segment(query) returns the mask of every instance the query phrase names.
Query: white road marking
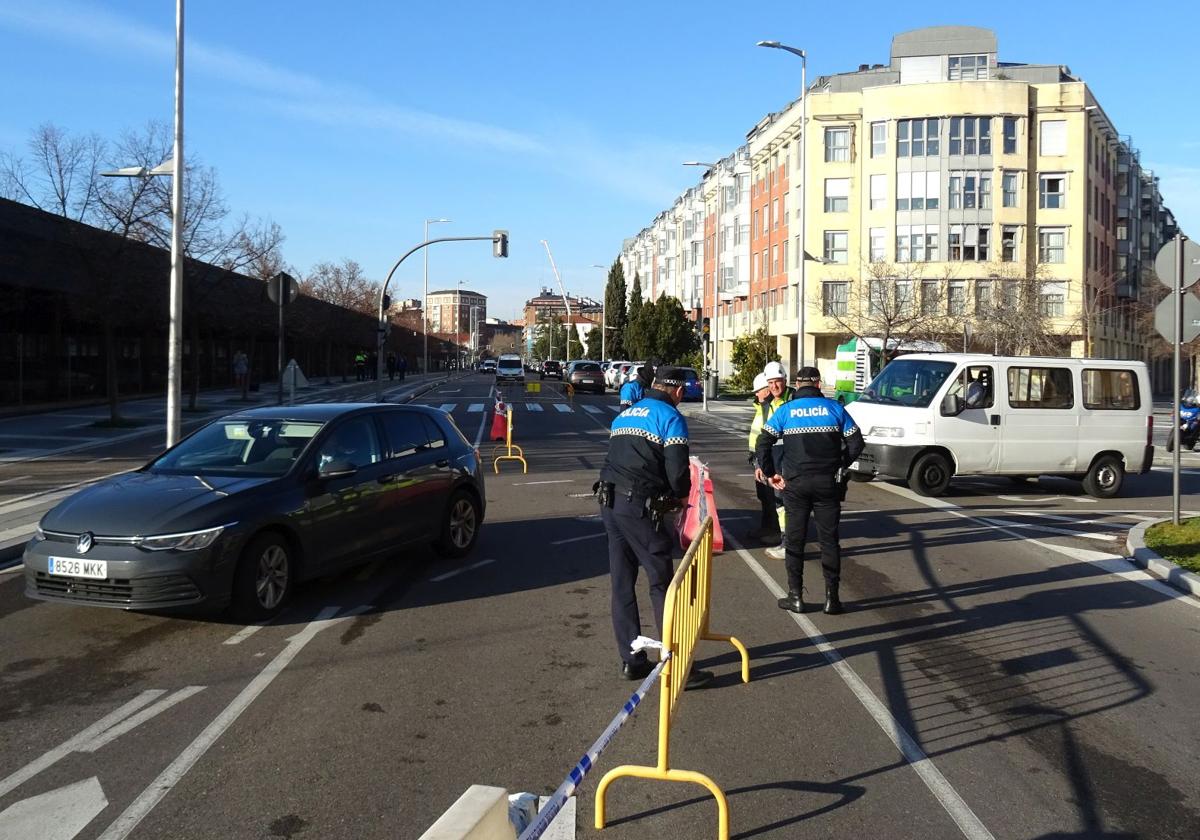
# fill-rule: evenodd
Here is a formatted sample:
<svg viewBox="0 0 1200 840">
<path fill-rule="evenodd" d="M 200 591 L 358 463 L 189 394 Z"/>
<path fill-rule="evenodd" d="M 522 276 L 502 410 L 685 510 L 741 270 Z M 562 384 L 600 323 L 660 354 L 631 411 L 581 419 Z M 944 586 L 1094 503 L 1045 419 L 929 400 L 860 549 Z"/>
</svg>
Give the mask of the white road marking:
<svg viewBox="0 0 1200 840">
<path fill-rule="evenodd" d="M 93 776 L 85 780 L 25 799 L 0 812 L 0 840 L 17 840 L 21 838 L 37 838 L 41 840 L 71 840 L 87 826 L 109 803 L 97 777 Z"/>
<path fill-rule="evenodd" d="M 224 645 L 236 645 L 241 643 L 268 625 L 269 621 L 249 625 L 243 628 L 223 642 Z"/>
<path fill-rule="evenodd" d="M 482 438 L 487 418 L 487 413 L 481 413 L 481 418 L 479 427 L 474 442 L 474 446 L 477 450 Z M 496 390 L 494 385 L 489 388 L 488 399 L 490 401 L 495 393 Z"/>
<path fill-rule="evenodd" d="M 478 413 L 483 411 L 484 407 L 484 403 L 473 403 L 468 406 L 468 413 Z"/>
<path fill-rule="evenodd" d="M 446 389 L 437 391 L 438 394 L 445 394 L 460 393 L 462 389 L 460 388 L 458 389 Z"/>
<path fill-rule="evenodd" d="M 1037 503 L 1062 500 L 1092 504 L 1096 504 L 1097 500 L 1084 497 L 1077 497 L 1057 495 L 1029 497 L 1009 495 L 998 495 L 997 498 L 1007 501 Z"/>
<path fill-rule="evenodd" d="M 1036 531 L 1055 535 L 1097 540 L 1101 541 L 1114 542 L 1118 540 L 1117 535 L 1107 534 L 1101 534 L 1069 530 L 1061 528 L 1000 520 L 980 516 L 980 521 L 997 526 Z"/>
<path fill-rule="evenodd" d="M 431 578 L 431 582 L 440 582 L 466 572 L 472 570 L 494 563 L 495 559 L 485 559 L 485 560 L 451 571 L 435 577 Z"/>
<path fill-rule="evenodd" d="M 543 412 L 544 410 L 542 405 L 535 403 L 525 403 L 526 409 L 531 412 Z"/>
<path fill-rule="evenodd" d="M 0 568 L 0 575 L 11 573 L 19 571 L 23 571 L 24 567 L 22 563 L 19 561 L 10 566 Z"/>
<path fill-rule="evenodd" d="M 76 735 L 18 770 L 0 782 L 0 797 L 4 796 L 28 780 L 91 741 L 95 737 L 166 693 L 164 689 L 152 689 L 144 691 L 117 709 L 102 718 Z"/>
<path fill-rule="evenodd" d="M 602 532 L 593 534 L 570 538 L 551 542 L 550 545 L 561 545 L 592 539 L 600 538 L 605 536 L 607 532 Z"/>
<path fill-rule="evenodd" d="M 942 499 L 920 496 L 908 488 L 886 483 L 878 483 L 879 487 L 914 502 L 945 511 L 955 517 L 982 524 L 1018 540 L 1078 561 L 1087 562 L 1123 579 L 1145 586 L 1175 601 L 1200 609 L 1200 601 L 1163 583 L 1148 573 L 1132 567 L 1129 559 L 1120 555 L 1110 554 L 1049 543 L 1021 534 L 1011 528 L 983 518 L 974 516 L 957 505 Z"/>
<path fill-rule="evenodd" d="M 63 498 L 75 490 L 80 488 L 130 471 L 125 469 L 69 484 L 59 486 L 12 499 L 0 505 L 0 516 L 35 506 L 38 504 Z"/>
<path fill-rule="evenodd" d="M 525 486 L 542 485 L 566 483 L 573 483 L 574 479 L 562 479 L 558 480 L 547 480 L 527 482 L 514 482 L 512 486 Z"/>
<path fill-rule="evenodd" d="M 584 404 L 583 409 L 589 413 L 596 414 L 602 414 L 604 410 L 599 407 L 591 404 Z"/>
<path fill-rule="evenodd" d="M 99 840 L 124 840 L 156 805 L 162 800 L 205 753 L 320 631 L 353 616 L 369 610 L 369 606 L 357 607 L 338 617 L 338 606 L 323 608 L 316 618 L 298 633 L 290 638 L 286 647 L 267 664 L 234 699 L 197 737 L 124 811 L 100 836 Z"/>
<path fill-rule="evenodd" d="M 805 615 L 787 612 L 825 658 L 918 775 L 930 791 L 958 826 L 963 835 L 971 840 L 995 840 L 991 833 L 899 722 L 858 675 L 833 644 L 829 643 L 815 625 Z M 728 534 L 726 539 L 774 597 L 781 598 L 787 594 L 757 561 Z"/>
<path fill-rule="evenodd" d="M 32 476 L 28 475 L 21 475 L 23 476 L 18 476 L 0 480 L 0 485 L 3 485 L 17 482 L 32 478 Z"/>
<path fill-rule="evenodd" d="M 555 409 L 561 413 L 573 413 L 573 409 L 568 405 L 564 403 L 553 403 Z"/>
<path fill-rule="evenodd" d="M 621 407 L 619 405 L 617 406 L 609 405 L 608 408 L 615 413 L 619 413 L 621 411 Z"/>
<path fill-rule="evenodd" d="M 456 407 L 456 403 L 444 403 L 439 406 L 440 410 L 448 413 L 452 412 Z"/>
<path fill-rule="evenodd" d="M 182 701 L 203 690 L 206 686 L 187 686 L 171 694 L 100 734 L 87 743 L 78 748 L 79 752 L 93 753 L 122 735 L 128 732 Z"/>
</svg>

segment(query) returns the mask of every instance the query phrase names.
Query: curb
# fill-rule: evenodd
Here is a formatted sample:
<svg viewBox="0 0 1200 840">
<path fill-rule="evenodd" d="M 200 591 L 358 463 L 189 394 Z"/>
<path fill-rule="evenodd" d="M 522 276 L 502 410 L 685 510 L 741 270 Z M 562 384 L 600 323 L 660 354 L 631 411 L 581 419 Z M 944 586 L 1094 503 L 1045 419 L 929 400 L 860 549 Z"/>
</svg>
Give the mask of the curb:
<svg viewBox="0 0 1200 840">
<path fill-rule="evenodd" d="M 749 434 L 750 424 L 724 418 L 701 410 L 694 412 L 688 412 L 685 416 L 689 421 L 693 420 L 728 431 L 740 434 Z"/>
<path fill-rule="evenodd" d="M 1162 519 L 1142 523 L 1131 529 L 1127 537 L 1126 548 L 1131 562 L 1167 584 L 1194 597 L 1200 597 L 1200 575 L 1188 571 L 1165 559 L 1146 546 L 1144 536 L 1148 527 L 1169 520 Z"/>
</svg>

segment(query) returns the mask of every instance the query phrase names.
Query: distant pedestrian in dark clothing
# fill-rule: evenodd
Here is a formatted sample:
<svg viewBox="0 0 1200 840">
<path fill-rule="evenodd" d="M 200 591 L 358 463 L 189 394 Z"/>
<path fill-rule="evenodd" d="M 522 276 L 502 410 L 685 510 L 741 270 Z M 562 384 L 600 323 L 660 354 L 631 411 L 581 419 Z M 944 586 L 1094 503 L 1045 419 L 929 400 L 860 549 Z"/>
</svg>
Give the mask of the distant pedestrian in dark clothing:
<svg viewBox="0 0 1200 840">
<path fill-rule="evenodd" d="M 361 350 L 355 353 L 354 361 L 357 381 L 364 381 L 365 377 L 367 356 L 365 352 Z"/>
<path fill-rule="evenodd" d="M 398 369 L 399 375 L 399 380 L 402 384 L 406 378 L 407 364 L 407 358 L 402 355 L 399 359 Z"/>
<path fill-rule="evenodd" d="M 397 360 L 394 352 L 389 352 L 386 358 L 386 363 L 389 380 L 394 380 L 397 370 Z"/>
<path fill-rule="evenodd" d="M 375 352 L 371 352 L 367 358 L 367 378 L 374 381 L 378 376 L 378 354 Z"/>
</svg>

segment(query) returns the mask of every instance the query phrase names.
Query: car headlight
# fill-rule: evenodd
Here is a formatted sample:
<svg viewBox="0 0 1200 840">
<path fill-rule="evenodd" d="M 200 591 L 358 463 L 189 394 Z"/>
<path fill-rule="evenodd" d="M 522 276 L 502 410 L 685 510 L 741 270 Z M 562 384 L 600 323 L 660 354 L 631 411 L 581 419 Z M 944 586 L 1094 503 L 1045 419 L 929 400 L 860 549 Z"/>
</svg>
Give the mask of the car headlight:
<svg viewBox="0 0 1200 840">
<path fill-rule="evenodd" d="M 873 437 L 892 438 L 903 438 L 905 433 L 903 427 L 894 427 L 874 426 L 867 435 Z"/>
<path fill-rule="evenodd" d="M 35 529 L 35 538 L 43 541 L 46 537 L 45 533 L 42 527 L 39 522 Z"/>
<path fill-rule="evenodd" d="M 191 532 L 143 537 L 138 543 L 139 547 L 152 551 L 176 550 L 183 551 L 200 550 L 208 547 L 212 544 L 228 525 L 224 525 L 213 528 Z"/>
</svg>

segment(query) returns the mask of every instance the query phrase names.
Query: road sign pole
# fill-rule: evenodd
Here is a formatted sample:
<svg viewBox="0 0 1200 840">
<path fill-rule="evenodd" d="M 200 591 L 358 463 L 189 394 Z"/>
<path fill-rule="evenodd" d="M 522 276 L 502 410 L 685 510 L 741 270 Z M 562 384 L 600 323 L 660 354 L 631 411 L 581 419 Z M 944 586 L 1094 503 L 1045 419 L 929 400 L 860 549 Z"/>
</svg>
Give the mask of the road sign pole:
<svg viewBox="0 0 1200 840">
<path fill-rule="evenodd" d="M 278 319 L 278 404 L 282 407 L 284 399 L 284 379 L 285 331 L 284 308 L 288 292 L 288 282 L 281 277 L 279 282 Z"/>
<path fill-rule="evenodd" d="M 1184 244 L 1187 238 L 1180 234 L 1176 234 L 1176 269 L 1173 293 L 1174 297 L 1175 319 L 1173 382 L 1173 429 L 1174 443 L 1172 457 L 1173 490 L 1172 499 L 1172 521 L 1177 527 L 1180 523 L 1180 479 L 1181 457 L 1180 411 L 1182 380 L 1183 299 L 1184 277 Z"/>
</svg>

